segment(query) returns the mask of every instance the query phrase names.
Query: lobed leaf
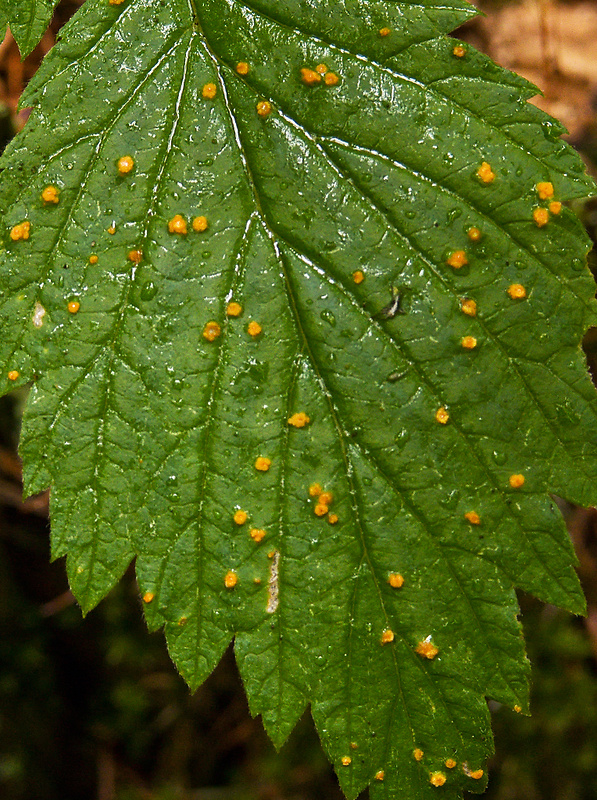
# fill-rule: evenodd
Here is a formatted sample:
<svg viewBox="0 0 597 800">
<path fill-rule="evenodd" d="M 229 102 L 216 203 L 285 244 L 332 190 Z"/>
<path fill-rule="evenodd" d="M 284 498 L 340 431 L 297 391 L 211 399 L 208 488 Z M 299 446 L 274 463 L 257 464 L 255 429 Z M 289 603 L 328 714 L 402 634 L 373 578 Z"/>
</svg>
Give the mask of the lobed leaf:
<svg viewBox="0 0 597 800">
<path fill-rule="evenodd" d="M 578 345 L 582 333 L 594 320 L 594 284 L 585 266 L 586 236 L 562 202 L 594 190 L 576 154 L 558 138 L 563 128 L 525 101 L 537 90 L 445 34 L 475 13 L 460 0 L 389 3 L 381 0 L 207 0 L 200 4 L 185 0 L 87 0 L 26 91 L 23 104 L 33 106 L 30 123 L 2 157 L 1 348 L 5 389 L 31 381 L 21 444 L 28 493 L 51 487 L 52 555 L 66 555 L 70 583 L 84 611 L 94 608 L 134 557 L 149 626 L 164 626 L 173 660 L 193 689 L 207 677 L 232 639 L 250 703 L 279 747 L 309 702 L 326 751 L 349 798 L 371 783 L 372 796 L 394 798 L 461 797 L 463 789 L 482 792 L 491 741 L 486 695 L 519 710 L 528 709 L 528 673 L 514 587 L 581 614 L 584 606 L 565 529 L 550 492 L 582 504 L 596 503 L 597 404 Z"/>
</svg>

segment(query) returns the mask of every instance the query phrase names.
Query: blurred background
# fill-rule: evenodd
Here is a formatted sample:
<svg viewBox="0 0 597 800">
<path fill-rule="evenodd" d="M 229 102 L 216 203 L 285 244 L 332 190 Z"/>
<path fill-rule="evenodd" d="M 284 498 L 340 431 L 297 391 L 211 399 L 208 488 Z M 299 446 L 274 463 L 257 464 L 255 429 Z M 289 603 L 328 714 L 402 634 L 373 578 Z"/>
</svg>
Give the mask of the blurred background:
<svg viewBox="0 0 597 800">
<path fill-rule="evenodd" d="M 335 778 L 324 756 L 308 713 L 278 755 L 262 730 L 260 719 L 252 721 L 230 650 L 209 680 L 192 697 L 169 661 L 161 633 L 147 633 L 133 572 L 84 620 L 67 587 L 63 561 L 49 564 L 48 498 L 45 494 L 21 502 L 20 465 L 16 452 L 21 410 L 25 397 L 23 392 L 0 399 L 0 799 L 5 800 L 322 800 L 342 800 Z M 597 512 L 561 505 L 580 560 L 580 573 L 589 602 L 588 619 L 575 618 L 521 595 L 522 619 L 533 669 L 532 715 L 529 719 L 491 702 L 497 753 L 491 764 L 487 800 L 597 800 Z M 568 140 L 579 150 L 590 172 L 597 178 L 597 2 L 593 0 L 480 0 L 475 4 L 486 13 L 455 33 L 503 65 L 524 75 L 543 90 L 536 103 L 564 122 L 570 132 Z M 26 121 L 27 111 L 16 112 L 19 96 L 63 25 L 81 2 L 62 0 L 51 28 L 33 54 L 23 64 L 10 34 L 0 44 L 0 150 Z M 597 231 L 597 198 L 573 206 L 595 242 Z M 587 333 L 584 348 L 592 374 L 597 376 L 597 332 Z M 590 257 L 591 268 L 597 273 L 595 250 Z"/>
</svg>

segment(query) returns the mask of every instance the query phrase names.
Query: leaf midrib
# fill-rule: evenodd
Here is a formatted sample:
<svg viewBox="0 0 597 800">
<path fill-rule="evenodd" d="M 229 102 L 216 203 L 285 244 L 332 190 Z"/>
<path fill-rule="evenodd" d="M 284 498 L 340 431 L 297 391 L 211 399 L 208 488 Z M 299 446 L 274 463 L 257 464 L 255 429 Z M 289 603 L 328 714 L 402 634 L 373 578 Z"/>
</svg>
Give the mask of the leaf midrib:
<svg viewBox="0 0 597 800">
<path fill-rule="evenodd" d="M 224 102 L 240 153 L 246 176 L 252 192 L 256 211 L 274 247 L 278 262 L 283 271 L 289 304 L 293 314 L 296 328 L 311 366 L 324 389 L 322 393 L 326 401 L 336 429 L 344 462 L 344 468 L 347 482 L 350 488 L 351 500 L 363 556 L 366 560 L 378 595 L 383 614 L 389 627 L 389 619 L 377 577 L 368 553 L 356 497 L 357 493 L 352 477 L 344 435 L 328 390 L 310 350 L 308 339 L 304 331 L 285 265 L 279 254 L 276 237 L 268 222 L 259 197 L 259 193 L 251 171 L 250 162 L 242 142 L 240 131 L 227 95 L 225 84 L 221 71 L 222 66 L 226 67 L 214 53 L 197 19 L 197 27 L 202 39 L 202 43 L 214 64 L 223 96 Z M 406 699 L 403 693 L 399 667 L 394 649 L 392 649 L 392 656 L 396 678 L 406 715 L 410 719 Z M 413 655 L 415 664 L 434 690 L 437 689 L 423 665 Z M 437 690 L 449 718 L 450 716 L 441 691 Z M 194 0 L 188 0 L 189 4 L 194 8 Z M 458 731 L 459 739 L 463 742 L 462 734 Z M 352 626 L 350 626 L 349 639 L 352 635 Z M 407 647 L 408 643 L 400 636 Z M 411 732 L 415 732 L 411 724 Z M 453 723 L 457 731 L 457 726 Z"/>
<path fill-rule="evenodd" d="M 339 174 L 352 185 L 361 196 L 365 200 L 383 216 L 390 228 L 394 230 L 425 263 L 430 270 L 439 278 L 448 292 L 457 299 L 457 293 L 449 284 L 433 263 L 414 245 L 409 236 L 399 229 L 387 218 L 387 214 L 368 193 L 354 183 L 325 148 L 318 140 L 327 137 L 317 137 L 309 132 L 305 128 L 286 112 L 281 112 L 280 116 L 302 133 L 309 142 L 323 153 L 328 161 Z M 563 284 L 562 278 L 549 266 L 535 256 L 527 247 L 516 240 L 514 236 L 501 225 L 471 203 L 423 173 L 395 162 L 388 156 L 382 153 L 374 153 L 379 157 L 407 170 L 410 174 L 419 175 L 434 186 L 458 198 L 462 205 L 468 206 L 498 229 L 515 245 L 528 255 L 530 259 L 547 268 L 560 284 Z M 508 363 L 512 364 L 518 379 L 530 396 L 540 416 L 546 423 L 565 455 L 567 451 L 552 423 L 545 415 L 534 394 L 530 392 L 527 382 L 517 367 L 514 359 L 509 356 L 500 340 L 488 329 L 482 317 L 478 317 L 477 321 L 489 338 L 500 351 Z M 238 140 L 238 127 L 234 121 L 234 112 L 230 106 L 224 85 L 224 80 L 219 67 L 229 68 L 227 64 L 221 60 L 209 43 L 198 19 L 202 39 L 217 69 L 224 94 L 225 103 Z M 388 70 L 377 62 L 365 58 L 342 48 L 335 48 L 389 73 L 399 79 L 403 79 L 413 83 L 420 87 L 427 88 L 424 84 Z M 256 184 L 253 178 L 246 153 L 242 147 L 243 156 L 250 184 L 260 216 L 265 221 L 266 215 L 260 202 Z M 289 27 L 269 15 L 256 10 L 245 0 L 239 1 L 242 6 L 269 19 L 275 24 L 280 24 Z M 527 155 L 532 155 L 497 127 L 495 129 L 506 139 L 512 142 Z M 588 304 L 585 298 L 579 296 L 575 290 L 570 289 L 587 310 Z M 239 78 L 250 91 L 257 96 L 251 85 L 246 81 Z M 588 481 L 593 481 L 592 476 L 586 474 L 584 462 L 582 462 L 582 469 Z M 485 120 L 464 107 L 473 117 L 485 123 Z M 444 100 L 451 104 L 451 99 L 439 93 Z M 330 47 L 337 47 L 324 40 L 320 40 Z M 296 28 L 297 32 L 307 36 L 300 28 Z M 268 224 L 268 228 L 275 230 L 277 226 Z M 484 473 L 488 473 L 487 467 L 483 464 Z M 368 148 L 359 148 L 369 153 Z M 345 146 L 353 147 L 347 143 L 342 142 Z M 438 392 L 434 389 L 434 394 L 438 397 Z M 532 156 L 537 163 L 542 163 Z M 275 98 L 270 98 L 275 103 Z M 469 449 L 473 452 L 468 442 Z M 189 0 L 190 4 L 195 0 Z M 275 233 L 280 236 L 279 231 Z"/>
</svg>

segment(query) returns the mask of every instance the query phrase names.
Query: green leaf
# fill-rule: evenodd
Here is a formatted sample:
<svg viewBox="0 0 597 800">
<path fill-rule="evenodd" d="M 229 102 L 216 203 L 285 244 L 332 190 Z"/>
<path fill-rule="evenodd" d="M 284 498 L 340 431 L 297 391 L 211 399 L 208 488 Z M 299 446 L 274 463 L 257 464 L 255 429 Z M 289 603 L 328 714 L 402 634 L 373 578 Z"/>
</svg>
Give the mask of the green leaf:
<svg viewBox="0 0 597 800">
<path fill-rule="evenodd" d="M 23 57 L 27 56 L 37 45 L 48 27 L 58 0 L 0 0 L 0 29 L 3 33 L 7 25 L 9 25 Z"/>
<path fill-rule="evenodd" d="M 3 216 L 1 361 L 5 366 L 4 390 L 31 381 L 21 445 L 28 493 L 51 487 L 53 556 L 65 556 L 72 589 L 86 612 L 102 598 L 134 557 L 149 627 L 164 626 L 172 658 L 193 689 L 207 677 L 232 638 L 252 709 L 279 747 L 307 704 L 348 798 L 370 784 L 373 798 L 433 798 L 444 777 L 443 798 L 483 789 L 491 739 L 486 697 L 527 710 L 528 675 L 514 586 L 579 614 L 584 608 L 568 537 L 550 492 L 582 504 L 597 503 L 597 404 L 579 348 L 580 335 L 595 319 L 593 282 L 584 264 L 587 240 L 573 213 L 549 204 L 588 194 L 594 188 L 573 151 L 559 139 L 562 126 L 525 102 L 536 89 L 444 35 L 475 12 L 465 3 L 310 0 L 207 0 L 203 3 L 87 0 L 25 92 L 32 120 L 3 156 L 0 189 Z M 332 494 L 327 515 L 309 491 L 315 483 Z M 541 199 L 536 184 L 552 182 L 555 196 Z M 169 231 L 178 214 L 186 221 L 187 234 Z M 547 209 L 548 223 L 539 226 L 532 215 L 536 208 Z M 287 422 L 301 412 L 310 419 L 303 428 Z M 240 304 L 240 316 L 226 314 L 229 302 Z M 327 80 L 310 72 L 325 64 Z"/>
</svg>

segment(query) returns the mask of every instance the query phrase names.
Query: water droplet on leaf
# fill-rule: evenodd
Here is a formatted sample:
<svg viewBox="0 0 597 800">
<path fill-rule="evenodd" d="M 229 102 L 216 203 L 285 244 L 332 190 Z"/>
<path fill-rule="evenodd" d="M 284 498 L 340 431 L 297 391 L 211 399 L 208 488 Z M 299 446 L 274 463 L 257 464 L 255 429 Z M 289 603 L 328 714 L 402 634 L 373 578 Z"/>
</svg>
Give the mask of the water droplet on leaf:
<svg viewBox="0 0 597 800">
<path fill-rule="evenodd" d="M 156 295 L 158 290 L 156 285 L 151 281 L 149 281 L 141 286 L 140 296 L 142 300 L 147 301 L 153 299 Z"/>
</svg>

